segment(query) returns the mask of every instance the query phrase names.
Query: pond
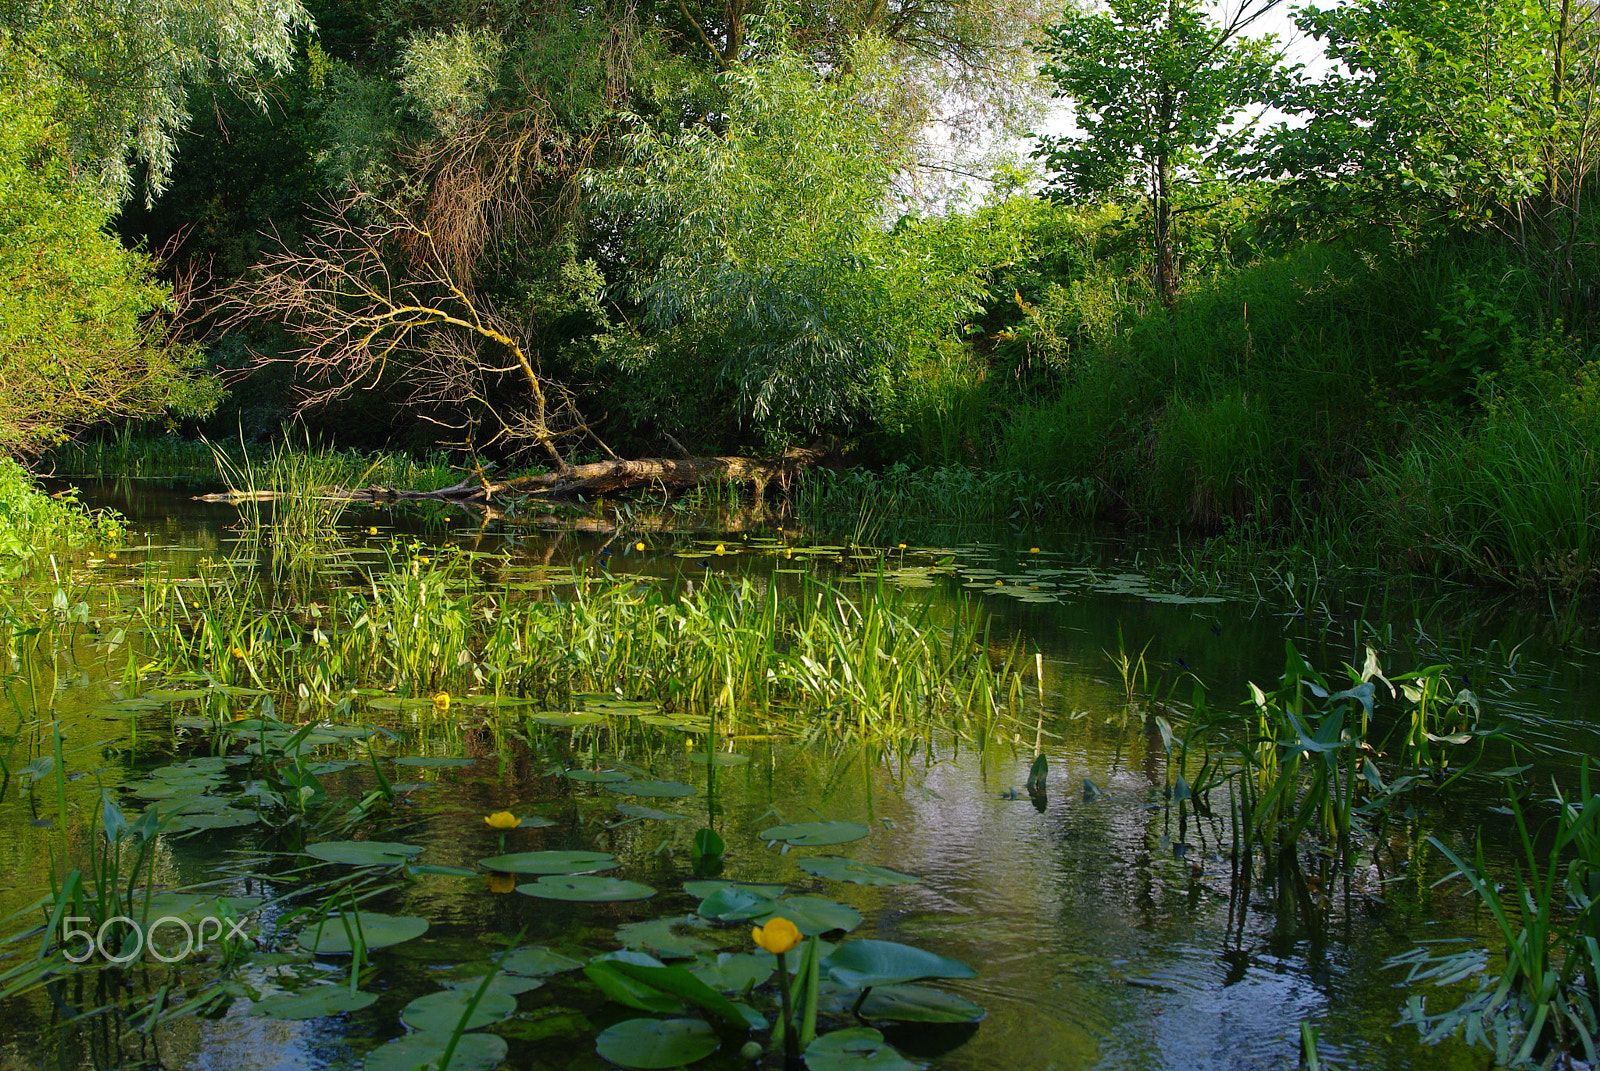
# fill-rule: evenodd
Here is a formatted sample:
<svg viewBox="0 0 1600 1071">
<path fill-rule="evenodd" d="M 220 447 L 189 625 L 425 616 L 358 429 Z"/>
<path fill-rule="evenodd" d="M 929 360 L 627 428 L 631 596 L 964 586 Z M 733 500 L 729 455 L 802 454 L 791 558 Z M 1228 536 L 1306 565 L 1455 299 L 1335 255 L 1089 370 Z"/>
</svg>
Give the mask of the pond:
<svg viewBox="0 0 1600 1071">
<path fill-rule="evenodd" d="M 341 506 L 298 530 L 266 510 L 191 501 L 189 488 L 127 481 L 83 484 L 83 499 L 127 514 L 131 538 L 115 557 L 58 559 L 53 576 L 8 591 L 11 707 L 0 814 L 0 933 L 17 935 L 0 964 L 0 1063 L 7 1067 L 382 1068 L 423 1066 L 453 1043 L 451 1067 L 782 1066 L 775 960 L 752 941 L 752 926 L 791 917 L 816 945 L 816 1034 L 861 1029 L 807 1055 L 812 1070 L 926 1065 L 944 1069 L 1282 1068 L 1312 1061 L 1362 1068 L 1483 1067 L 1492 1054 L 1454 1038 L 1428 1045 L 1401 1013 L 1414 993 L 1436 1014 L 1474 992 L 1480 972 L 1438 987 L 1389 962 L 1420 947 L 1454 953 L 1501 946 L 1492 918 L 1432 839 L 1504 876 L 1521 850 L 1511 798 L 1526 809 L 1543 859 L 1553 784 L 1572 794 L 1595 734 L 1582 624 L 1541 604 L 1407 584 L 1332 587 L 1313 577 L 1206 579 L 1157 550 L 1081 533 L 945 530 L 887 522 L 842 536 L 779 519 L 596 508 L 554 527 L 427 506 Z M 1291 857 L 1241 849 L 1236 797 L 1253 791 L 1260 838 L 1272 779 L 1349 804 L 1291 806 L 1274 817 Z M 80 966 L 45 959 L 70 901 L 77 928 L 126 913 Z M 1227 734 L 1269 711 L 1303 735 L 1230 753 Z M 212 946 L 177 954 L 178 923 L 150 948 L 132 949 L 130 935 L 160 914 L 190 923 Z M 806 943 L 783 959 L 804 1004 Z M 1400 721 L 1431 701 L 1440 720 L 1410 735 Z M 75 868 L 84 893 L 58 896 Z"/>
</svg>

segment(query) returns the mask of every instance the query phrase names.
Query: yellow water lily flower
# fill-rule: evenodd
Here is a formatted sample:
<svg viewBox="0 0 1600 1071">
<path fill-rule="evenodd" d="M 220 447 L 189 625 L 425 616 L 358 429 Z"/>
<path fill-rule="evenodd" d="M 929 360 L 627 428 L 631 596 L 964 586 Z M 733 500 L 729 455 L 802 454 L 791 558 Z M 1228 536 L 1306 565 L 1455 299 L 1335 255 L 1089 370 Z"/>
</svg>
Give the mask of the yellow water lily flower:
<svg viewBox="0 0 1600 1071">
<path fill-rule="evenodd" d="M 764 927 L 753 927 L 751 936 L 757 945 L 770 953 L 780 955 L 793 949 L 802 941 L 802 935 L 794 923 L 782 917 L 772 917 Z"/>
<path fill-rule="evenodd" d="M 107 551 L 107 560 L 117 560 L 117 553 L 114 551 Z"/>
<path fill-rule="evenodd" d="M 638 541 L 640 542 L 636 542 L 634 550 L 643 552 L 646 548 L 646 544 L 642 541 Z"/>
<path fill-rule="evenodd" d="M 375 526 L 369 526 L 368 530 L 369 534 L 375 536 L 379 534 L 379 529 Z"/>
<path fill-rule="evenodd" d="M 485 816 L 485 821 L 491 828 L 502 831 L 517 828 L 520 824 L 520 818 L 508 811 L 502 811 Z"/>
<path fill-rule="evenodd" d="M 897 544 L 897 548 L 902 550 L 907 549 L 907 544 L 902 542 L 902 543 Z"/>
<path fill-rule="evenodd" d="M 448 711 L 450 704 L 450 695 L 446 692 L 441 692 L 432 696 L 432 700 L 434 708 L 437 712 L 442 714 Z"/>
<path fill-rule="evenodd" d="M 1040 547 L 1032 547 L 1028 550 L 1030 554 L 1036 554 L 1040 553 Z"/>
<path fill-rule="evenodd" d="M 503 894 L 515 891 L 516 879 L 514 875 L 502 873 L 489 873 L 488 878 L 488 890 L 492 893 Z"/>
<path fill-rule="evenodd" d="M 718 543 L 715 548 L 715 553 L 719 555 L 725 554 L 725 545 L 721 543 Z"/>
</svg>

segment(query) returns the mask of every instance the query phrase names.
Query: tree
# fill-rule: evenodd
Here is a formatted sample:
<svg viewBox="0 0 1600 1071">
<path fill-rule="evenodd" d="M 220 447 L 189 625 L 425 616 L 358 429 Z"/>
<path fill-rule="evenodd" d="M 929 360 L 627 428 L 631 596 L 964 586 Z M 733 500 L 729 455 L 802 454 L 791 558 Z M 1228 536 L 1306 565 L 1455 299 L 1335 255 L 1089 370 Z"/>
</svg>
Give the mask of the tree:
<svg viewBox="0 0 1600 1071">
<path fill-rule="evenodd" d="M 54 117 L 56 104 L 42 87 L 13 75 L 0 78 L 0 279 L 6 280 L 0 303 L 0 450 L 31 453 L 86 425 L 111 419 L 204 414 L 221 392 L 214 380 L 194 374 L 201 356 L 195 348 L 172 344 L 166 334 L 173 307 L 171 289 L 154 282 L 154 264 L 140 253 L 126 249 L 105 230 L 109 211 L 95 189 L 76 181 L 67 151 L 70 135 Z"/>
<path fill-rule="evenodd" d="M 1055 85 L 1053 96 L 1072 102 L 1078 132 L 1043 139 L 1036 153 L 1055 174 L 1050 193 L 1059 198 L 1142 198 L 1152 214 L 1153 280 L 1163 302 L 1176 300 L 1178 277 L 1171 223 L 1187 186 L 1229 164 L 1249 129 L 1238 124 L 1242 112 L 1261 102 L 1282 73 L 1272 38 L 1245 39 L 1240 33 L 1278 0 L 1240 7 L 1220 24 L 1204 13 L 1202 0 L 1109 0 L 1106 12 L 1070 12 L 1064 22 L 1048 29 L 1039 50 L 1046 58 L 1043 74 Z"/>
</svg>

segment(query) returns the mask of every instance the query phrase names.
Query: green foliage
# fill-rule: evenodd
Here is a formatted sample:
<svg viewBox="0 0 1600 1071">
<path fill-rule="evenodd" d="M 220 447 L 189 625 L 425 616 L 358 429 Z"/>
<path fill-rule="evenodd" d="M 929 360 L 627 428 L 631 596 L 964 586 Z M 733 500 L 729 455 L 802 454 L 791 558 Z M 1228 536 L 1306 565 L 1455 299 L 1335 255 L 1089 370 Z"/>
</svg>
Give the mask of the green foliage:
<svg viewBox="0 0 1600 1071">
<path fill-rule="evenodd" d="M 169 290 L 153 281 L 153 264 L 138 252 L 127 250 L 103 230 L 109 212 L 93 189 L 74 179 L 62 125 L 53 119 L 53 98 L 36 83 L 13 76 L 0 78 L 0 276 L 10 281 L 0 305 L 0 390 L 7 402 L 0 420 L 0 451 L 32 452 L 85 425 L 118 418 L 202 413 L 215 404 L 218 388 L 211 380 L 191 375 L 199 353 L 166 341 L 163 314 L 169 310 Z"/>
<path fill-rule="evenodd" d="M 80 507 L 71 495 L 55 499 L 40 491 L 27 471 L 13 459 L 0 457 L 0 578 L 12 580 L 39 567 L 50 550 L 81 546 L 102 548 L 117 546 L 122 536 L 121 520 L 115 514 L 101 511 L 89 512 Z"/>
</svg>

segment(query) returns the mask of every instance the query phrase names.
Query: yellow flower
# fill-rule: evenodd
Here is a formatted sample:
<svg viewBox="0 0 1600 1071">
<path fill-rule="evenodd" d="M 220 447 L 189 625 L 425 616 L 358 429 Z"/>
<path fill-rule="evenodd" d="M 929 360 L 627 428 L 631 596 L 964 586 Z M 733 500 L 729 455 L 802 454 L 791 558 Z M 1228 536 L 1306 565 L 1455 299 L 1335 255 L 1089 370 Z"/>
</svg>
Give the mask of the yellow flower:
<svg viewBox="0 0 1600 1071">
<path fill-rule="evenodd" d="M 107 551 L 107 560 L 117 560 L 117 553 L 114 551 Z"/>
<path fill-rule="evenodd" d="M 448 711 L 450 704 L 450 695 L 446 692 L 440 692 L 431 697 L 435 711 L 442 714 Z"/>
<path fill-rule="evenodd" d="M 513 892 L 516 886 L 515 876 L 503 873 L 489 873 L 488 878 L 488 890 L 492 893 L 497 893 L 501 894 Z"/>
<path fill-rule="evenodd" d="M 1040 553 L 1040 547 L 1032 547 L 1028 550 L 1030 554 L 1036 554 Z"/>
<path fill-rule="evenodd" d="M 375 536 L 379 534 L 379 529 L 375 526 L 370 526 L 368 530 L 370 535 Z"/>
<path fill-rule="evenodd" d="M 719 555 L 725 554 L 725 547 L 723 543 L 718 543 L 715 548 L 715 553 Z"/>
<path fill-rule="evenodd" d="M 509 811 L 501 811 L 484 817 L 485 821 L 491 828 L 502 831 L 517 828 L 520 824 L 520 819 Z"/>
<path fill-rule="evenodd" d="M 999 579 L 995 579 L 995 586 L 1003 586 L 1003 580 Z"/>
<path fill-rule="evenodd" d="M 796 947 L 802 941 L 802 935 L 794 923 L 782 917 L 773 917 L 762 927 L 753 927 L 752 936 L 757 945 L 770 953 L 782 954 Z"/>
<path fill-rule="evenodd" d="M 646 544 L 642 541 L 640 541 L 635 543 L 635 550 L 643 552 L 646 548 Z"/>
<path fill-rule="evenodd" d="M 902 542 L 902 543 L 897 544 L 898 549 L 907 549 L 907 544 Z"/>
<path fill-rule="evenodd" d="M 231 649 L 232 656 L 236 659 L 245 659 L 245 652 L 239 647 L 236 646 Z"/>
</svg>

